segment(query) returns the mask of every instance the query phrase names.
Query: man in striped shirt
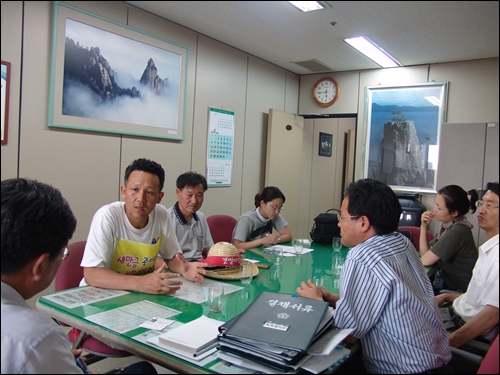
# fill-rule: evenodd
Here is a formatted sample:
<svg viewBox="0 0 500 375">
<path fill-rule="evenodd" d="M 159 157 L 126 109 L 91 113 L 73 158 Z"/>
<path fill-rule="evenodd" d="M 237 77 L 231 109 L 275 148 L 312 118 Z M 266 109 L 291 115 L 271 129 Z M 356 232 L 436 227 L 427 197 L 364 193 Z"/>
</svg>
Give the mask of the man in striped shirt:
<svg viewBox="0 0 500 375">
<path fill-rule="evenodd" d="M 401 209 L 398 199 L 393 190 L 380 181 L 365 179 L 350 184 L 346 191 L 346 196 L 342 203 L 339 224 L 343 245 L 350 248 L 340 278 L 340 294 L 332 294 L 322 287 L 316 287 L 312 281 L 302 282 L 296 291 L 302 296 L 326 301 L 336 308 L 334 316 L 334 326 L 354 329 L 348 341 L 353 342 L 359 339 L 361 343 L 363 361 L 348 360 L 339 370 L 350 371 L 349 366 L 362 364 L 363 368 L 355 368 L 356 372 L 381 373 L 449 373 L 448 363 L 451 359 L 448 338 L 434 298 L 433 288 L 416 251 L 407 238 L 396 231 L 398 227 Z"/>
</svg>

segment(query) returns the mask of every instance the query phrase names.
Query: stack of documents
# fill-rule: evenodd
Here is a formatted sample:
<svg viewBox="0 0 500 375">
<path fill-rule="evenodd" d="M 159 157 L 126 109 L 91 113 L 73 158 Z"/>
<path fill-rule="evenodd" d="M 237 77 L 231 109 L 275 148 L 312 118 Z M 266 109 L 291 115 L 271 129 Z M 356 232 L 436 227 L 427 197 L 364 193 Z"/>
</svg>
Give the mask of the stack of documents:
<svg viewBox="0 0 500 375">
<path fill-rule="evenodd" d="M 328 355 L 320 355 L 308 356 L 308 359 L 301 364 L 301 369 L 305 370 L 314 374 L 322 373 L 324 371 L 328 369 L 330 371 L 339 366 L 344 362 L 350 358 L 351 352 L 351 348 L 354 344 L 347 344 L 343 343 L 340 345 L 336 346 L 334 350 Z"/>
<path fill-rule="evenodd" d="M 328 303 L 287 294 L 263 292 L 245 311 L 223 325 L 219 329 L 220 333 L 218 337 L 220 351 L 227 354 L 239 356 L 283 372 L 298 368 L 302 361 L 306 359 L 307 352 L 315 338 L 321 335 L 332 323 L 332 311 L 328 307 Z"/>
<path fill-rule="evenodd" d="M 165 345 L 169 345 L 189 353 L 193 355 L 200 352 L 207 347 L 213 344 L 217 341 L 218 328 L 222 323 L 222 322 L 208 318 L 205 316 L 201 316 L 201 317 L 159 336 L 159 343 Z"/>
<path fill-rule="evenodd" d="M 201 317 L 153 338 L 147 341 L 158 346 L 185 357 L 199 360 L 216 351 L 217 341 L 217 337 L 219 333 L 219 328 L 224 322 L 212 319 L 202 315 Z"/>
</svg>

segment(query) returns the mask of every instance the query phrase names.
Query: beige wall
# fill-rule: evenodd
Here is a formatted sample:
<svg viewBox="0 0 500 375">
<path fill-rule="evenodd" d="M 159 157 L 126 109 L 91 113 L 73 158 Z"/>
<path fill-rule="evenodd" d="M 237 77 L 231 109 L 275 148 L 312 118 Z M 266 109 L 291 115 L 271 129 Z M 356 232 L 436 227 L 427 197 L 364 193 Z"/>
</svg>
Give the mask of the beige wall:
<svg viewBox="0 0 500 375">
<path fill-rule="evenodd" d="M 270 108 L 295 114 L 326 113 L 335 114 L 358 113 L 355 178 L 362 177 L 364 90 L 365 86 L 379 84 L 398 84 L 434 81 L 450 81 L 448 122 L 498 122 L 499 82 L 498 59 L 447 64 L 432 64 L 415 67 L 329 74 L 341 85 L 341 95 L 333 107 L 323 108 L 315 105 L 311 98 L 312 86 L 322 75 L 298 76 L 252 56 L 120 2 L 69 2 L 74 5 L 102 16 L 189 47 L 185 140 L 181 142 L 49 128 L 47 124 L 52 20 L 52 1 L 31 2 L 3 1 L 1 5 L 1 59 L 12 62 L 8 144 L 1 147 L 1 179 L 20 177 L 35 178 L 59 188 L 70 203 L 78 219 L 78 225 L 73 240 L 81 240 L 86 238 L 92 216 L 99 207 L 119 198 L 119 187 L 125 166 L 137 157 L 147 157 L 160 162 L 166 170 L 165 196 L 162 202 L 167 207 L 175 202 L 175 179 L 181 173 L 191 169 L 205 174 L 208 106 L 235 111 L 235 141 L 232 187 L 211 188 L 207 193 L 203 209 L 205 214 L 226 213 L 236 217 L 253 206 L 253 195 L 264 187 L 268 114 Z M 310 129 L 304 129 L 304 137 L 314 139 Z M 322 182 L 311 180 L 311 186 Z"/>
<path fill-rule="evenodd" d="M 267 114 L 271 108 L 297 113 L 299 82 L 298 76 L 242 52 L 119 2 L 69 2 L 76 6 L 113 20 L 189 47 L 185 140 L 181 142 L 49 128 L 47 124 L 49 91 L 52 3 L 47 1 L 35 2 L 2 2 L 2 59 L 12 62 L 12 68 L 9 143 L 1 148 L 1 178 L 26 177 L 34 178 L 59 188 L 68 200 L 78 220 L 78 226 L 72 241 L 85 239 L 94 213 L 100 206 L 119 199 L 119 188 L 125 167 L 133 160 L 139 157 L 151 158 L 162 164 L 166 172 L 164 206 L 175 204 L 175 180 L 179 174 L 191 169 L 205 174 L 206 166 L 208 106 L 235 111 L 235 136 L 234 163 L 231 187 L 209 188 L 202 211 L 206 214 L 225 213 L 236 217 L 253 206 L 253 196 L 264 187 L 264 174 L 267 126 Z M 37 297 L 29 301 L 32 306 Z"/>
<path fill-rule="evenodd" d="M 365 148 L 366 120 L 364 116 L 365 110 L 365 94 L 366 86 L 375 85 L 400 85 L 427 82 L 449 82 L 448 93 L 447 123 L 478 123 L 499 122 L 499 58 L 484 60 L 438 64 L 431 64 L 420 66 L 403 68 L 381 69 L 369 71 L 328 74 L 319 74 L 300 77 L 299 114 L 306 115 L 311 113 L 324 114 L 339 114 L 358 113 L 357 126 L 355 168 L 355 179 L 363 178 L 363 165 Z M 341 89 L 340 97 L 331 107 L 325 108 L 315 104 L 311 95 L 313 87 L 316 81 L 325 76 L 331 76 L 338 82 Z M 435 194 L 420 195 L 420 202 L 430 209 L 434 208 Z M 429 230 L 435 233 L 439 224 L 433 221 Z M 472 187 L 462 186 L 467 190 Z"/>
<path fill-rule="evenodd" d="M 1 60 L 7 61 L 11 63 L 11 73 L 9 116 L 8 121 L 10 125 L 8 129 L 8 145 L 1 145 L 1 179 L 9 178 L 18 176 L 18 149 L 17 145 L 19 140 L 18 123 L 19 125 L 19 106 L 21 65 L 22 33 L 22 10 L 23 4 L 19 1 L 2 1 L 0 14 L 1 20 L 0 24 L 1 28 Z"/>
<path fill-rule="evenodd" d="M 298 76 L 242 52 L 119 2 L 69 2 L 76 6 L 113 20 L 189 47 L 185 138 L 183 142 L 47 128 L 47 109 L 49 86 L 51 27 L 51 2 L 2 2 L 2 59 L 12 62 L 12 81 L 9 136 L 8 145 L 2 147 L 2 179 L 20 176 L 35 178 L 60 188 L 69 201 L 78 218 L 78 227 L 73 240 L 85 239 L 91 219 L 97 208 L 119 198 L 119 187 L 125 167 L 135 158 L 146 157 L 160 162 L 166 170 L 165 196 L 162 202 L 167 207 L 175 202 L 175 178 L 183 172 L 191 169 L 205 174 L 206 166 L 208 106 L 235 111 L 235 154 L 231 187 L 211 188 L 207 193 L 203 211 L 207 214 L 226 213 L 236 217 L 253 205 L 253 196 L 263 188 L 267 124 L 267 114 L 270 107 L 297 113 L 299 85 Z M 24 31 L 20 28 L 24 13 Z M 22 61 L 20 49 L 24 44 Z"/>
</svg>

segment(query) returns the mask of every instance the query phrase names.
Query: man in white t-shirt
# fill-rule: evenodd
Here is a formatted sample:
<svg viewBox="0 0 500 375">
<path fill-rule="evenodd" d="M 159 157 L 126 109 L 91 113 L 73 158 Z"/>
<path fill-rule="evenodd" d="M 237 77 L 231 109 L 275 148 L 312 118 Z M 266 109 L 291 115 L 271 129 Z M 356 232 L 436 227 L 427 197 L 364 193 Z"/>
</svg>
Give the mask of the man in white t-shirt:
<svg viewBox="0 0 500 375">
<path fill-rule="evenodd" d="M 206 264 L 198 262 L 187 262 L 182 255 L 175 232 L 175 228 L 168 215 L 167 208 L 160 204 L 164 195 L 162 191 L 166 174 L 160 164 L 147 159 L 137 159 L 125 170 L 124 185 L 119 189 L 124 202 L 114 202 L 103 207 L 96 212 L 92 221 L 81 266 L 84 267 L 84 279 L 81 284 L 114 289 L 138 291 L 151 294 L 173 294 L 179 289 L 182 282 L 178 280 L 169 280 L 181 275 L 188 280 L 203 283 Z M 166 267 L 174 273 L 163 273 Z"/>
<path fill-rule="evenodd" d="M 205 215 L 200 210 L 204 200 L 204 194 L 208 188 L 206 178 L 200 174 L 191 171 L 182 174 L 177 178 L 176 185 L 176 194 L 178 201 L 172 206 L 167 209 L 170 218 L 175 227 L 176 236 L 183 253 L 184 258 L 189 261 L 198 260 L 205 258 L 210 247 L 214 245 Z"/>
<path fill-rule="evenodd" d="M 480 202 L 478 200 L 478 224 L 485 232 L 488 240 L 479 247 L 479 257 L 473 270 L 472 278 L 465 293 L 463 294 L 444 293 L 436 296 L 436 301 L 439 307 L 446 302 L 451 303 L 450 314 L 458 328 L 449 335 L 450 346 L 459 347 L 480 335 L 490 342 L 498 332 L 499 314 L 499 182 L 487 183 L 487 191 Z"/>
<path fill-rule="evenodd" d="M 82 355 L 82 349 L 70 349 L 71 345 L 63 329 L 48 315 L 30 308 L 26 301 L 47 288 L 53 281 L 61 264 L 70 254 L 66 246 L 74 233 L 77 221 L 68 203 L 58 190 L 49 185 L 31 179 L 20 178 L 5 180 L 1 182 L 1 334 L 1 356 L 0 365 L 2 374 L 84 374 L 82 362 L 74 358 Z M 120 374 L 157 374 L 156 370 L 148 361 L 141 361 L 128 366 Z"/>
</svg>

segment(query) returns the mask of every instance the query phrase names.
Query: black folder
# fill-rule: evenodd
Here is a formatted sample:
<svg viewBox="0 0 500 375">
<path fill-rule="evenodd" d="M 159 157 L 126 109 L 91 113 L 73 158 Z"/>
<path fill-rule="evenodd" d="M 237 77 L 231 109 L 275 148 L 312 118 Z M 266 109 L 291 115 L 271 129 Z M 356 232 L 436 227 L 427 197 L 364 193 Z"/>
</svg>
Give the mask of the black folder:
<svg viewBox="0 0 500 375">
<path fill-rule="evenodd" d="M 229 347 L 222 346 L 220 350 L 243 358 L 257 363 L 277 370 L 280 372 L 287 372 L 295 369 L 293 366 L 280 362 L 274 360 L 274 359 L 267 357 L 263 357 L 259 355 L 249 353 Z M 306 355 L 304 353 L 302 356 Z"/>
<path fill-rule="evenodd" d="M 236 342 L 243 342 L 249 345 L 263 343 L 298 352 L 306 352 L 311 344 L 328 307 L 328 303 L 302 297 L 296 297 L 289 294 L 266 292 L 262 292 L 250 305 L 247 309 L 236 317 L 220 327 L 221 336 Z"/>
</svg>

